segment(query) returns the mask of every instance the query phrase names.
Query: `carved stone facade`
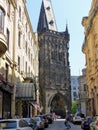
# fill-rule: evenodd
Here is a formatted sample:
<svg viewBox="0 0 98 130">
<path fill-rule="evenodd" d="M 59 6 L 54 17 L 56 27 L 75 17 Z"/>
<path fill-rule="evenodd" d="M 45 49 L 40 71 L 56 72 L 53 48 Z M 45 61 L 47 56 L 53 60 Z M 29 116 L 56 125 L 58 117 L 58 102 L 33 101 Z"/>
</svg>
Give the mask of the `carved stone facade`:
<svg viewBox="0 0 98 130">
<path fill-rule="evenodd" d="M 66 31 L 64 32 L 59 32 L 56 30 L 56 26 L 55 21 L 53 16 L 53 12 L 51 6 L 51 1 L 49 1 L 43 0 L 41 8 L 41 10 L 38 25 L 38 30 L 37 28 L 38 33 L 39 51 L 39 75 L 40 93 L 40 100 L 42 104 L 44 113 L 54 112 L 56 113 L 64 116 L 67 110 L 71 111 L 71 91 L 70 74 L 69 55 L 69 51 L 68 53 L 69 47 L 69 35 L 67 25 L 66 27 Z M 47 11 L 49 11 L 49 16 L 47 12 Z"/>
<path fill-rule="evenodd" d="M 89 114 L 92 115 L 97 115 L 98 113 L 98 108 L 97 110 L 98 106 L 98 0 L 92 0 L 91 8 L 89 12 L 89 16 L 88 17 L 84 17 L 82 21 L 82 26 L 83 24 L 84 28 L 85 37 L 83 45 L 82 50 L 85 55 L 86 59 L 86 76 L 88 89 L 89 103 L 88 102 L 89 108 Z"/>
</svg>

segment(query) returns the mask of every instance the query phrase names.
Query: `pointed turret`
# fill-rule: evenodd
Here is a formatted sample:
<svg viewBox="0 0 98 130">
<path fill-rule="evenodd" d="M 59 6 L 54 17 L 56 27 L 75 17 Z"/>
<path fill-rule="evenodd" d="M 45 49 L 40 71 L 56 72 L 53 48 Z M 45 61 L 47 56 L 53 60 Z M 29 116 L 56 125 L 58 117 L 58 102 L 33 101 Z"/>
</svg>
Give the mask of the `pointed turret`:
<svg viewBox="0 0 98 130">
<path fill-rule="evenodd" d="M 66 24 L 66 28 L 65 32 L 69 34 L 68 31 L 68 24 Z"/>
<path fill-rule="evenodd" d="M 37 31 L 39 32 L 43 30 L 43 29 L 57 31 L 57 28 L 54 15 L 52 7 L 51 0 L 43 0 L 42 3 L 40 13 L 38 24 Z"/>
<path fill-rule="evenodd" d="M 70 39 L 70 37 L 68 29 L 68 24 L 66 22 L 66 29 L 64 33 L 67 40 L 69 41 Z"/>
</svg>

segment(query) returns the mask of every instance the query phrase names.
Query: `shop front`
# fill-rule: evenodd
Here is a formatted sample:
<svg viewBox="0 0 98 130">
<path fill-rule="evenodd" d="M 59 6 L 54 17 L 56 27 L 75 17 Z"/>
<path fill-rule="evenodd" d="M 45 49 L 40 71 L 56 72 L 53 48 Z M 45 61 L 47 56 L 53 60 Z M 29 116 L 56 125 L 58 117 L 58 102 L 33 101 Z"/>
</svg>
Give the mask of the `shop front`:
<svg viewBox="0 0 98 130">
<path fill-rule="evenodd" d="M 4 79 L 2 75 L 0 73 L 0 119 L 4 118 L 2 119 L 11 118 L 11 104 L 12 100 L 11 102 L 12 99 L 11 98 L 13 94 L 13 88 L 14 88 L 12 83 L 8 82 L 5 80 Z"/>
<path fill-rule="evenodd" d="M 16 94 L 16 105 L 15 103 L 16 107 L 16 115 L 18 115 L 20 117 L 25 117 L 23 118 L 28 117 L 33 117 L 33 116 L 35 113 L 35 108 L 31 103 L 31 102 L 35 102 L 36 100 L 36 88 L 34 84 L 35 83 L 18 83 L 16 89 L 17 93 Z"/>
<path fill-rule="evenodd" d="M 8 85 L 10 84 L 4 84 L 6 83 L 2 81 L 2 83 L 0 83 L 0 118 L 6 119 L 7 118 L 11 118 L 11 102 L 12 92 L 12 88 L 13 90 L 12 86 Z"/>
</svg>

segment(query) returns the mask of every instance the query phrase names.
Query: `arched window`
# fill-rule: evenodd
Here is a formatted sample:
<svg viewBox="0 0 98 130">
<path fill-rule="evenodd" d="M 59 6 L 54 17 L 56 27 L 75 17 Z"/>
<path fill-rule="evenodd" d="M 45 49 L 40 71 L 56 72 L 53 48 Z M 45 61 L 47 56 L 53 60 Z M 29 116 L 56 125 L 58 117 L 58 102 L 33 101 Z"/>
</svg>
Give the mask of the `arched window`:
<svg viewBox="0 0 98 130">
<path fill-rule="evenodd" d="M 0 32 L 4 33 L 4 14 L 5 14 L 2 8 L 0 8 Z"/>
</svg>

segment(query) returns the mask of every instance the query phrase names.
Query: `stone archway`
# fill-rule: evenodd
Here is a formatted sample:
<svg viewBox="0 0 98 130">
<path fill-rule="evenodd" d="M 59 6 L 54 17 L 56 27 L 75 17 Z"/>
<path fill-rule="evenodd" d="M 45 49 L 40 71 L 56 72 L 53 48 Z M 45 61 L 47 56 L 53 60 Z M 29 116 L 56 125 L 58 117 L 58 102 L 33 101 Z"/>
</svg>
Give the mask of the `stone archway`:
<svg viewBox="0 0 98 130">
<path fill-rule="evenodd" d="M 65 99 L 64 95 L 63 95 L 60 93 L 56 93 L 54 96 L 53 94 L 48 103 L 48 105 L 50 108 L 50 112 L 54 112 L 58 115 L 60 115 L 64 117 L 65 117 L 66 113 L 65 107 L 66 103 L 66 99 Z"/>
</svg>

